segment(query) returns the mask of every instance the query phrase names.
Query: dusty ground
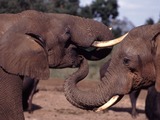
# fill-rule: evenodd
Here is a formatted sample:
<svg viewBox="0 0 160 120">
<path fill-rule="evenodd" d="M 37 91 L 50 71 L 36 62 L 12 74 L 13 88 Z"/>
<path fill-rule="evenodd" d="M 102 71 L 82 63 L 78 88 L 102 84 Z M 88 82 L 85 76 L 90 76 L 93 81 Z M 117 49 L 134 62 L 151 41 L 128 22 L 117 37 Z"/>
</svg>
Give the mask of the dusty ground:
<svg viewBox="0 0 160 120">
<path fill-rule="evenodd" d="M 38 87 L 40 91 L 34 96 L 33 102 L 34 106 L 34 110 L 33 114 L 29 114 L 28 112 L 25 112 L 25 116 L 26 120 L 135 120 L 130 116 L 131 107 L 129 98 L 126 96 L 117 104 L 111 108 L 110 108 L 108 112 L 94 113 L 96 112 L 82 110 L 74 107 L 66 100 L 63 91 L 63 80 L 55 79 L 51 79 L 49 80 L 41 81 Z M 142 91 L 137 102 L 137 106 L 139 114 L 139 116 L 135 119 L 138 120 L 147 120 L 144 113 L 144 105 L 145 103 L 146 91 Z M 85 80 L 87 81 L 81 83 L 80 86 L 87 89 L 88 85 L 89 87 L 93 87 L 95 86 L 97 81 L 92 80 L 89 81 Z"/>
</svg>

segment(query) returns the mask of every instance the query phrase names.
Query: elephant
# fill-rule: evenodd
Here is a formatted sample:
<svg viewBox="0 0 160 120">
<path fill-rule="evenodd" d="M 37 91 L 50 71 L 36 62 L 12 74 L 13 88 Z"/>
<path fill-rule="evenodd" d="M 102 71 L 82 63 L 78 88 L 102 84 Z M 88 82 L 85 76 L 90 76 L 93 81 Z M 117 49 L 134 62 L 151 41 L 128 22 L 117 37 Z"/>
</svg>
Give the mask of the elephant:
<svg viewBox="0 0 160 120">
<path fill-rule="evenodd" d="M 147 99 L 146 97 L 145 111 L 146 115 L 149 120 L 160 120 L 160 101 L 159 103 L 160 99 L 160 93 L 158 92 L 157 91 L 154 86 L 153 86 L 148 89 Z"/>
<path fill-rule="evenodd" d="M 136 103 L 141 90 L 142 89 L 137 89 L 139 90 L 135 90 L 130 93 L 129 96 L 131 104 L 131 116 L 134 118 L 136 118 L 138 114 L 136 107 Z M 110 63 L 111 59 L 108 59 L 110 60 L 106 60 L 108 61 L 104 63 L 100 68 L 100 73 L 99 71 L 100 77 L 101 82 L 103 79 L 102 79 L 105 75 L 107 69 Z"/>
<path fill-rule="evenodd" d="M 146 115 L 149 120 L 159 120 L 160 118 L 160 105 L 159 103 L 160 99 L 160 95 L 155 89 L 154 85 L 151 86 L 143 89 L 148 91 L 147 94 L 145 102 L 145 111 Z M 132 91 L 129 95 L 131 102 L 132 106 L 132 110 L 131 114 L 133 118 L 136 118 L 138 114 L 137 110 L 136 109 L 136 102 L 141 90 L 142 89 L 140 89 Z"/>
<path fill-rule="evenodd" d="M 37 86 L 39 82 L 39 80 L 37 79 L 31 79 L 30 77 L 26 77 L 26 75 L 23 79 L 23 83 L 22 96 L 23 110 L 25 111 L 29 111 L 27 112 L 32 113 L 33 112 L 32 105 L 32 101 L 34 94 L 38 92 L 39 90 L 38 91 Z"/>
<path fill-rule="evenodd" d="M 22 78 L 27 77 L 38 80 L 44 80 L 49 78 L 49 68 L 63 68 L 70 67 L 72 68 L 80 66 L 82 59 L 91 60 L 98 60 L 102 59 L 108 55 L 112 51 L 112 46 L 120 42 L 122 38 L 113 39 L 112 33 L 106 25 L 97 21 L 90 19 L 65 14 L 47 13 L 32 10 L 28 10 L 19 13 L 13 14 L 8 13 L 0 14 L 0 57 L 0 93 L 1 97 L 0 102 L 0 112 L 1 110 L 0 118 L 4 120 L 23 120 L 24 118 L 22 103 L 23 82 Z"/>
<path fill-rule="evenodd" d="M 133 118 L 135 118 L 139 115 L 138 114 L 136 106 L 136 103 L 139 95 L 141 91 L 141 89 L 137 89 L 139 90 L 135 90 L 130 93 L 129 96 L 131 103 L 131 107 L 132 105 L 131 110 L 131 114 Z"/>
<path fill-rule="evenodd" d="M 126 34 L 122 41 L 118 44 L 112 52 L 110 62 L 102 80 L 98 82 L 95 88 L 88 91 L 83 91 L 79 89 L 76 85 L 79 81 L 83 80 L 89 71 L 85 64 L 86 60 L 83 60 L 81 65 L 77 71 L 72 75 L 67 78 L 64 83 L 64 90 L 66 98 L 73 105 L 82 109 L 99 111 L 107 108 L 111 106 L 117 102 L 125 95 L 130 93 L 135 90 L 141 89 L 145 87 L 148 87 L 155 84 L 155 89 L 159 94 L 160 82 L 159 76 L 160 74 L 160 64 L 159 60 L 160 54 L 159 46 L 160 42 L 160 24 L 156 24 L 152 25 L 144 25 L 134 28 Z"/>
</svg>

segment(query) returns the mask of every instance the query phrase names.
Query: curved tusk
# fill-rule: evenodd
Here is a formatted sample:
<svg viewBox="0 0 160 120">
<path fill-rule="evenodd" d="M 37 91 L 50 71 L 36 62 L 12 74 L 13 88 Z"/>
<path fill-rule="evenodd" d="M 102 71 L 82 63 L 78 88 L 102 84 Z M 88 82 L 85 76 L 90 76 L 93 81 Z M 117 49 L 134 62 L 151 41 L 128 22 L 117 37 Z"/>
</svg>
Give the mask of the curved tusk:
<svg viewBox="0 0 160 120">
<path fill-rule="evenodd" d="M 100 48 L 105 47 L 109 47 L 117 44 L 121 42 L 128 34 L 127 32 L 126 34 L 118 38 L 112 40 L 104 41 L 94 41 L 92 45 L 94 47 L 102 47 Z"/>
<path fill-rule="evenodd" d="M 117 96 L 114 96 L 106 103 L 100 107 L 94 112 L 97 112 L 102 111 L 108 108 L 115 103 L 120 96 L 119 95 L 115 95 Z"/>
</svg>

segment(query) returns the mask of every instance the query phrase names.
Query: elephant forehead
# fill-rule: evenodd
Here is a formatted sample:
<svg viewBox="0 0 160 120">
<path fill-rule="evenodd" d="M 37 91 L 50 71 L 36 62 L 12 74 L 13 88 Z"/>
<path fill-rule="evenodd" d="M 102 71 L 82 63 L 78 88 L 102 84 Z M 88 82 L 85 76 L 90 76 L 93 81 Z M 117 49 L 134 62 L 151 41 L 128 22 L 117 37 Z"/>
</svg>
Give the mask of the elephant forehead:
<svg viewBox="0 0 160 120">
<path fill-rule="evenodd" d="M 148 52 L 149 52 L 150 48 L 150 44 L 149 46 L 148 41 L 145 41 L 140 38 L 135 39 L 137 40 L 128 40 L 127 42 L 127 39 L 125 43 L 124 41 L 123 44 L 121 46 L 122 51 L 126 53 L 126 54 L 135 55 L 139 55 L 144 54 Z"/>
</svg>

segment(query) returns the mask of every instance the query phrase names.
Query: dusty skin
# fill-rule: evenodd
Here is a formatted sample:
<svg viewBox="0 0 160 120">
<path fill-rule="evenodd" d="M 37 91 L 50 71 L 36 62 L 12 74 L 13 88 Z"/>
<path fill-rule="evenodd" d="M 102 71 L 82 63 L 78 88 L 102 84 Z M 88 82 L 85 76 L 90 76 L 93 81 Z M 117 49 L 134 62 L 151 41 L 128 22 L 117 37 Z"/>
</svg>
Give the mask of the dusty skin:
<svg viewBox="0 0 160 120">
<path fill-rule="evenodd" d="M 144 111 L 145 99 L 147 91 L 142 91 L 137 102 L 137 109 L 138 107 L 139 116 L 135 119 L 132 118 L 130 114 L 131 110 L 130 100 L 127 94 L 119 103 L 112 107 L 107 111 L 98 113 L 96 113 L 92 111 L 88 111 L 79 109 L 71 105 L 65 98 L 63 91 L 63 82 L 65 81 L 58 79 L 50 79 L 48 80 L 40 81 L 40 84 L 38 85 L 39 91 L 34 97 L 33 101 L 34 107 L 34 111 L 31 115 L 27 112 L 25 112 L 25 120 L 125 120 L 147 120 Z M 97 81 L 93 80 L 86 80 L 78 84 L 81 89 L 86 90 L 87 90 L 89 85 L 89 87 L 93 87 L 95 86 Z"/>
</svg>

